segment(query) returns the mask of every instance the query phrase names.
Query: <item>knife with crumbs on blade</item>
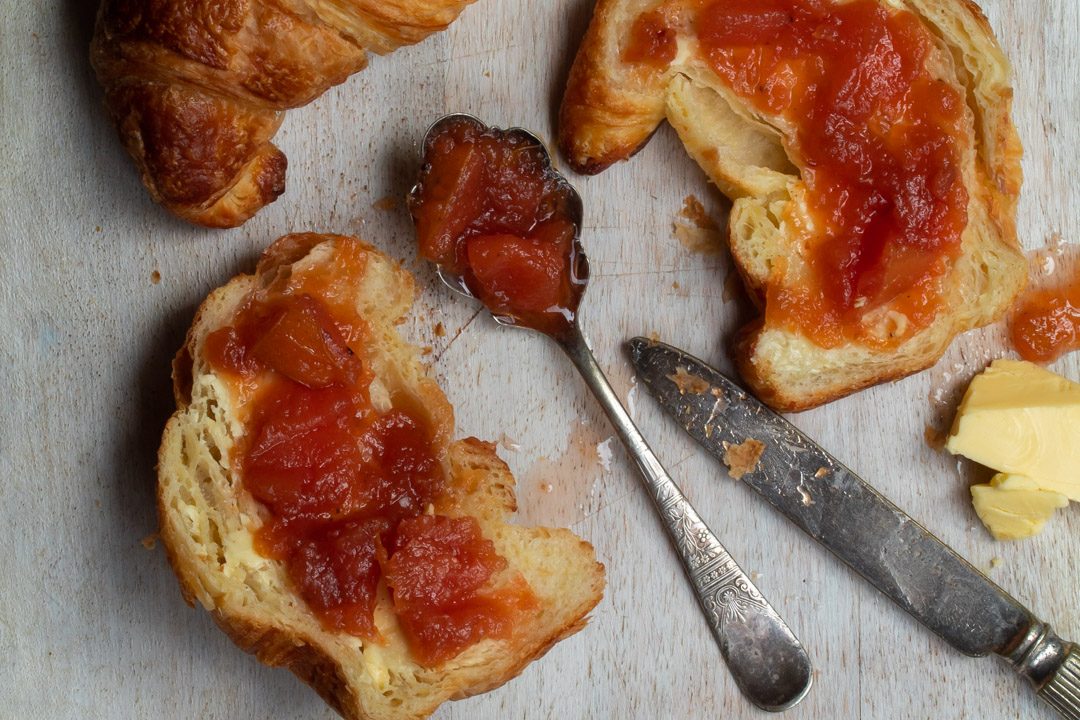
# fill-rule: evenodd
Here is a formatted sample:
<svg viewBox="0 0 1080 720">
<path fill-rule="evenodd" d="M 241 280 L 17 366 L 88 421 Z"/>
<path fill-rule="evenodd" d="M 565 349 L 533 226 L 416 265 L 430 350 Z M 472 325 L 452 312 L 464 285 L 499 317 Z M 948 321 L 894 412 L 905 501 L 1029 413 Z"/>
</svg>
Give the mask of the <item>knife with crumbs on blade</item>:
<svg viewBox="0 0 1080 720">
<path fill-rule="evenodd" d="M 639 337 L 628 342 L 633 365 L 648 390 L 695 440 L 721 461 L 734 445 L 751 449 L 751 459 L 741 480 L 925 626 L 963 653 L 971 656 L 1000 655 L 1022 676 L 1030 681 L 1041 698 L 1069 720 L 1080 720 L 1080 649 L 1054 635 L 1051 628 L 799 430 L 718 371 L 699 360 L 665 344 Z"/>
</svg>

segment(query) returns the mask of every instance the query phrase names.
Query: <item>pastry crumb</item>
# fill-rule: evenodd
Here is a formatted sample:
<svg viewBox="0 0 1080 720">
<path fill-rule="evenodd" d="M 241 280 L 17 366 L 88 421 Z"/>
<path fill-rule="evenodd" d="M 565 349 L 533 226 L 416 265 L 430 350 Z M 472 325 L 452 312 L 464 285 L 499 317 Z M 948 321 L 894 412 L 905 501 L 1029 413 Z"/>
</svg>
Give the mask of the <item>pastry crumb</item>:
<svg viewBox="0 0 1080 720">
<path fill-rule="evenodd" d="M 724 448 L 723 460 L 729 471 L 730 476 L 737 481 L 755 470 L 766 447 L 764 443 L 750 437 L 742 443 L 736 444 L 726 442 L 722 443 Z"/>
<path fill-rule="evenodd" d="M 143 537 L 140 541 L 141 545 L 147 550 L 155 550 L 157 542 L 160 538 L 159 534 L 153 533 Z"/>
<path fill-rule="evenodd" d="M 398 201 L 396 197 L 387 195 L 373 203 L 373 207 L 379 210 L 390 211 L 397 209 L 398 205 Z"/>
<path fill-rule="evenodd" d="M 684 368 L 680 366 L 676 370 L 675 374 L 666 376 L 677 386 L 681 395 L 684 395 L 688 393 L 697 394 L 708 392 L 711 387 L 707 381 L 697 376 L 691 374 Z"/>
<path fill-rule="evenodd" d="M 438 337 L 442 337 L 446 335 L 446 331 L 444 326 L 442 322 L 437 322 L 433 329 L 434 334 Z"/>
<path fill-rule="evenodd" d="M 928 446 L 935 450 L 943 450 L 947 439 L 947 433 L 941 431 L 929 424 L 925 426 L 924 434 L 924 438 Z"/>
<path fill-rule="evenodd" d="M 721 252 L 724 242 L 719 226 L 707 213 L 701 201 L 693 195 L 688 195 L 684 200 L 683 208 L 679 211 L 673 224 L 673 232 L 676 239 L 689 250 L 706 254 L 715 254 Z"/>
<path fill-rule="evenodd" d="M 161 273 L 157 270 L 153 270 L 150 276 L 151 283 L 155 285 L 159 284 L 161 281 Z"/>
<path fill-rule="evenodd" d="M 998 568 L 1003 562 L 1003 558 L 994 556 L 991 560 L 990 563 L 991 568 Z"/>
</svg>

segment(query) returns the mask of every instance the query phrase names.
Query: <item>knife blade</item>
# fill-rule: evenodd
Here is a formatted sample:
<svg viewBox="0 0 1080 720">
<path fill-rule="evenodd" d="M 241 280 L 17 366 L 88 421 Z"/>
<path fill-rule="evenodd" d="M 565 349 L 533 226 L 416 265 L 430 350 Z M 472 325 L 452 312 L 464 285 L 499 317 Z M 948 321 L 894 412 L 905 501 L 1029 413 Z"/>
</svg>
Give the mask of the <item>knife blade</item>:
<svg viewBox="0 0 1080 720">
<path fill-rule="evenodd" d="M 699 444 L 723 462 L 731 447 L 754 440 L 763 445 L 758 458 L 740 479 L 899 606 L 963 654 L 972 656 L 999 655 L 1034 686 L 1039 695 L 1068 720 L 1080 720 L 1080 650 L 1057 637 L 1050 627 L 798 429 L 717 370 L 669 345 L 639 337 L 627 343 L 637 375 L 662 406 Z"/>
</svg>

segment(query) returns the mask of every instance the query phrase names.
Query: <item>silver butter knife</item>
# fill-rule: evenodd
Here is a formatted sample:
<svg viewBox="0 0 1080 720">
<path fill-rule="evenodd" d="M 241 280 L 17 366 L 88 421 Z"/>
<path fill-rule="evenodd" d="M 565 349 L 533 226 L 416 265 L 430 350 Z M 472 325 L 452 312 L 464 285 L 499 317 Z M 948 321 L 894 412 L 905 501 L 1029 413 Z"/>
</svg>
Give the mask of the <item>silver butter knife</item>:
<svg viewBox="0 0 1080 720">
<path fill-rule="evenodd" d="M 1050 627 L 800 431 L 717 370 L 675 348 L 644 338 L 633 338 L 628 347 L 639 378 L 660 403 L 699 444 L 722 461 L 728 448 L 754 440 L 764 445 L 756 464 L 740 479 L 916 619 L 961 652 L 971 656 L 1000 655 L 1036 688 L 1038 695 L 1068 720 L 1080 720 L 1080 648 L 1055 636 Z"/>
</svg>

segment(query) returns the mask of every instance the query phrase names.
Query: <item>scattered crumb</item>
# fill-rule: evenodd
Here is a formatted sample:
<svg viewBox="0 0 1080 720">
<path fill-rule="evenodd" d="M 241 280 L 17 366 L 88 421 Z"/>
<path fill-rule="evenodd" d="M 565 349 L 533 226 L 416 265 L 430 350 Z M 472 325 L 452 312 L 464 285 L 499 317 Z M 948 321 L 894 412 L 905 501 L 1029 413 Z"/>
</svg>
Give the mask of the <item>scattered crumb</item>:
<svg viewBox="0 0 1080 720">
<path fill-rule="evenodd" d="M 156 544 L 160 537 L 158 533 L 153 533 L 142 538 L 140 542 L 146 550 L 155 550 Z"/>
<path fill-rule="evenodd" d="M 421 350 L 421 356 L 427 356 L 433 354 L 433 348 L 430 346 L 424 346 Z"/>
<path fill-rule="evenodd" d="M 658 331 L 654 331 L 649 332 L 648 339 L 650 343 L 655 344 L 659 342 L 660 340 Z"/>
<path fill-rule="evenodd" d="M 153 270 L 150 276 L 151 283 L 155 285 L 159 284 L 161 281 L 161 273 L 157 270 Z"/>
<path fill-rule="evenodd" d="M 678 388 L 681 395 L 689 393 L 698 394 L 708 392 L 711 388 L 710 384 L 705 380 L 689 373 L 681 366 L 676 369 L 676 374 L 667 376 Z"/>
<path fill-rule="evenodd" d="M 678 216 L 687 220 L 693 223 L 695 227 L 708 230 L 719 230 L 719 226 L 707 213 L 702 202 L 695 196 L 691 194 L 684 198 L 684 204 Z"/>
<path fill-rule="evenodd" d="M 991 560 L 990 563 L 991 568 L 998 568 L 1003 562 L 1003 558 L 994 556 Z"/>
<path fill-rule="evenodd" d="M 948 434 L 931 425 L 927 424 L 924 431 L 924 438 L 928 446 L 935 450 L 939 451 L 944 449 Z"/>
<path fill-rule="evenodd" d="M 824 467 L 821 467 L 815 472 L 814 477 L 819 479 L 824 477 L 829 473 L 828 469 Z"/>
<path fill-rule="evenodd" d="M 99 233 L 102 232 L 102 228 L 99 224 L 98 226 L 96 226 L 94 231 L 95 233 Z"/>
<path fill-rule="evenodd" d="M 398 205 L 398 199 L 393 196 L 386 196 L 373 203 L 373 207 L 379 210 L 390 211 L 397 209 Z"/>
<path fill-rule="evenodd" d="M 740 480 L 744 475 L 754 472 L 767 445 L 755 439 L 751 438 L 740 444 L 723 443 L 724 451 L 723 460 L 729 469 L 729 473 L 733 479 Z"/>
<path fill-rule="evenodd" d="M 680 288 L 680 284 L 676 281 L 672 283 L 672 288 L 673 290 L 677 290 Z"/>
<path fill-rule="evenodd" d="M 515 440 L 507 436 L 504 431 L 500 435 L 497 441 L 498 445 L 511 452 L 516 452 L 520 450 L 520 444 Z"/>
<path fill-rule="evenodd" d="M 550 483 L 545 483 L 540 486 L 541 490 L 546 493 L 551 493 L 553 490 L 553 485 Z"/>
<path fill-rule="evenodd" d="M 491 75 L 491 71 L 485 71 L 484 70 L 483 75 L 485 78 L 491 78 L 492 74 Z"/>
<path fill-rule="evenodd" d="M 446 335 L 446 331 L 444 326 L 442 322 L 437 322 L 433 329 L 434 334 L 438 337 L 442 337 Z"/>
<path fill-rule="evenodd" d="M 692 251 L 708 254 L 713 254 L 721 252 L 724 242 L 719 226 L 707 213 L 701 201 L 692 195 L 688 195 L 684 200 L 684 204 L 673 223 L 673 233 L 683 246 Z"/>
</svg>

